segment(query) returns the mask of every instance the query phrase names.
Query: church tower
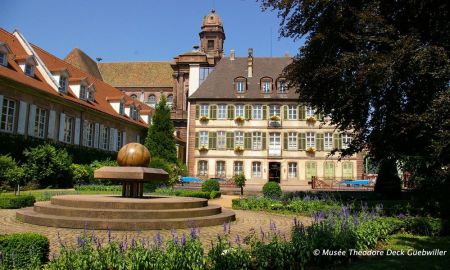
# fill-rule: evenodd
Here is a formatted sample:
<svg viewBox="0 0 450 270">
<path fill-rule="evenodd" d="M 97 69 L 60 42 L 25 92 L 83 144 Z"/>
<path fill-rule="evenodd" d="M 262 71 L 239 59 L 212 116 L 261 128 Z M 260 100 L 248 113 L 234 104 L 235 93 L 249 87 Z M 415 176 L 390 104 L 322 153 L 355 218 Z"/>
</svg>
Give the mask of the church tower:
<svg viewBox="0 0 450 270">
<path fill-rule="evenodd" d="M 208 57 L 212 57 L 215 59 L 215 63 L 217 63 L 223 55 L 223 46 L 225 38 L 225 33 L 223 28 L 223 24 L 221 19 L 216 13 L 214 9 L 213 9 L 210 14 L 204 17 L 201 28 L 201 32 L 199 33 L 200 39 L 200 48 L 202 52 L 207 53 Z"/>
</svg>

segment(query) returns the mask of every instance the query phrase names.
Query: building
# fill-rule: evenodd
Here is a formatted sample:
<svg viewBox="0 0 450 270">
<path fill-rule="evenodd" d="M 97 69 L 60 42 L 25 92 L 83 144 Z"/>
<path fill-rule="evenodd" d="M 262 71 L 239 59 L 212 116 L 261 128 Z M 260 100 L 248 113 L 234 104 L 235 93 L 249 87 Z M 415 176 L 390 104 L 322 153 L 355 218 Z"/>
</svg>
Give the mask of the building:
<svg viewBox="0 0 450 270">
<path fill-rule="evenodd" d="M 281 75 L 284 67 L 290 63 L 291 59 L 287 57 L 275 58 L 263 58 L 253 57 L 253 51 L 249 48 L 248 57 L 235 57 L 234 52 L 219 62 L 214 71 L 189 97 L 190 105 L 188 144 L 188 162 L 189 174 L 205 178 L 215 177 L 230 178 L 237 173 L 244 173 L 250 184 L 262 184 L 268 181 L 275 181 L 285 185 L 307 185 L 313 176 L 319 179 L 353 179 L 361 176 L 363 171 L 361 155 L 355 155 L 338 162 L 337 157 L 329 157 L 330 151 L 336 148 L 340 149 L 345 148 L 352 138 L 349 134 L 336 132 L 334 127 L 328 124 L 330 119 L 325 118 L 325 124 L 321 126 L 322 115 L 316 115 L 313 107 L 298 104 L 298 96 L 293 89 L 288 89 L 286 81 Z"/>
<path fill-rule="evenodd" d="M 34 45 L 30 44 L 20 32 L 16 31 L 12 34 L 0 28 L 0 132 L 51 140 L 60 143 L 77 145 L 109 151 L 117 151 L 125 144 L 129 142 L 142 142 L 147 132 L 148 123 L 154 110 L 144 103 L 134 100 L 117 89 L 101 80 L 96 76 L 77 68 Z"/>
</svg>

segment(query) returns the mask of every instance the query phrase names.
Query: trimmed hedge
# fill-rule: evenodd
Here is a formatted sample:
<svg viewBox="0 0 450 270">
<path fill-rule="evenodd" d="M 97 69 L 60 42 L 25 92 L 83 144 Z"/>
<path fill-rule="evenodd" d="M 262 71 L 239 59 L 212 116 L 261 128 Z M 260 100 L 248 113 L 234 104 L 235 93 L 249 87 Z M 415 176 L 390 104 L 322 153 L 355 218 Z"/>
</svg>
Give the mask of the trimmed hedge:
<svg viewBox="0 0 450 270">
<path fill-rule="evenodd" d="M 118 185 L 79 185 L 74 187 L 74 189 L 77 191 L 102 191 L 121 192 L 122 190 L 122 186 Z"/>
<path fill-rule="evenodd" d="M 177 189 L 163 188 L 157 188 L 153 194 L 160 195 L 174 196 L 189 197 L 194 197 L 207 199 L 211 199 L 220 198 L 221 196 L 221 192 L 217 191 L 208 192 L 196 190 Z"/>
<path fill-rule="evenodd" d="M 263 186 L 262 190 L 264 197 L 269 198 L 280 198 L 282 195 L 282 191 L 280 185 L 276 182 L 269 181 Z"/>
<path fill-rule="evenodd" d="M 2 254 L 2 258 L 0 261 L 0 268 L 5 269 L 39 269 L 41 265 L 45 264 L 48 260 L 49 248 L 49 241 L 45 236 L 34 233 L 19 233 L 21 234 L 0 235 L 0 250 Z"/>
<path fill-rule="evenodd" d="M 17 196 L 11 195 L 1 195 L 0 198 L 0 209 L 16 209 L 26 207 L 33 206 L 36 200 L 34 196 L 30 195 L 21 195 Z"/>
<path fill-rule="evenodd" d="M 202 191 L 206 192 L 219 191 L 220 191 L 220 185 L 218 181 L 213 179 L 208 179 L 202 183 Z"/>
</svg>

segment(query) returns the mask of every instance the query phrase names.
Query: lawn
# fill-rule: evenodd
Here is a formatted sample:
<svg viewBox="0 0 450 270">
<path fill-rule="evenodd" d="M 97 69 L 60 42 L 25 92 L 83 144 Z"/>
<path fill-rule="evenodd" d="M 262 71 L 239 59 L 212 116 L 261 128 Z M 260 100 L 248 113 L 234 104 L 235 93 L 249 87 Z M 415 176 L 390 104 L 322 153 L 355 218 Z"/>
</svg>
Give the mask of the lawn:
<svg viewBox="0 0 450 270">
<path fill-rule="evenodd" d="M 386 242 L 379 246 L 378 249 L 383 250 L 405 250 L 405 256 L 390 256 L 365 258 L 350 265 L 338 269 L 364 270 L 371 269 L 376 270 L 399 269 L 421 269 L 437 269 L 448 269 L 450 262 L 450 237 L 437 237 L 417 236 L 409 234 L 396 234 L 389 237 Z M 445 256 L 407 256 L 406 251 L 410 249 L 431 251 L 435 249 L 439 249 L 447 252 Z"/>
</svg>

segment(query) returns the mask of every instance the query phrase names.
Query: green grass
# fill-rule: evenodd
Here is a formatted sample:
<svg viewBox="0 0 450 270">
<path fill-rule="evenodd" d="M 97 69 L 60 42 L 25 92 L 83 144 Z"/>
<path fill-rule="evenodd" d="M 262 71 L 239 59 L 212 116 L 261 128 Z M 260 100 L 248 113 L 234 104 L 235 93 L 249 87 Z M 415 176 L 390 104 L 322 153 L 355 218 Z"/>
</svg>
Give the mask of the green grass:
<svg viewBox="0 0 450 270">
<path fill-rule="evenodd" d="M 37 190 L 21 191 L 20 195 L 33 195 L 36 199 L 36 201 L 42 201 L 49 200 L 52 196 L 59 195 L 64 195 L 85 194 L 89 195 L 104 194 L 121 194 L 121 192 L 116 191 L 76 191 L 73 189 L 39 189 Z M 1 193 L 0 196 L 5 195 L 14 195 L 14 192 L 8 192 L 4 193 Z"/>
<path fill-rule="evenodd" d="M 372 269 L 375 270 L 400 269 L 405 269 L 412 270 L 416 269 L 420 270 L 425 269 L 429 270 L 438 269 L 448 269 L 450 262 L 450 237 L 439 237 L 417 236 L 409 234 L 396 234 L 388 238 L 386 242 L 380 245 L 377 249 L 384 250 L 390 249 L 393 250 L 404 250 L 405 254 L 404 256 L 392 256 L 378 257 L 364 258 L 341 269 L 362 270 Z M 418 250 L 430 250 L 439 249 L 447 252 L 445 256 L 407 256 L 406 252 L 411 249 Z"/>
</svg>

